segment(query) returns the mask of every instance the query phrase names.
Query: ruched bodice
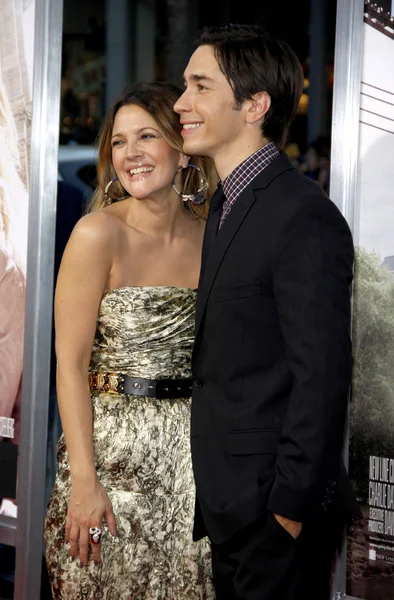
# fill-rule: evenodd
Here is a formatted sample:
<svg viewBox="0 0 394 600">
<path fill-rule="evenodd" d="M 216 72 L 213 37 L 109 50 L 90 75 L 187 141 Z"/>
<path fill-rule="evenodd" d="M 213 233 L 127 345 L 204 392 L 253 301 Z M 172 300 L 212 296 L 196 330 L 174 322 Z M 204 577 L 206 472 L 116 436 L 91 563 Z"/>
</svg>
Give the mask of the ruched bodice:
<svg viewBox="0 0 394 600">
<path fill-rule="evenodd" d="M 196 291 L 188 288 L 151 286 L 153 287 L 124 287 L 115 289 L 105 294 L 101 302 L 90 366 L 91 371 L 117 372 L 129 375 L 154 379 L 179 378 L 191 377 L 191 355 L 193 344 Z"/>
</svg>

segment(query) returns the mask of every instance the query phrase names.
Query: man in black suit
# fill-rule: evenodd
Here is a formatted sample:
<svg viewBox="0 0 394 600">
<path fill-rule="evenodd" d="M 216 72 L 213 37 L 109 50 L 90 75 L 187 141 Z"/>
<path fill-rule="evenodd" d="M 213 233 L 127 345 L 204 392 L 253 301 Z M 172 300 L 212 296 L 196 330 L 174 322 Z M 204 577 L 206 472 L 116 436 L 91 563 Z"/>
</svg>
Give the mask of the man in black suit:
<svg viewBox="0 0 394 600">
<path fill-rule="evenodd" d="M 298 60 L 287 44 L 254 26 L 236 25 L 203 31 L 185 72 L 186 90 L 175 106 L 183 125 L 184 151 L 191 155 L 205 155 L 213 158 L 221 181 L 212 200 L 204 241 L 196 318 L 196 338 L 193 359 L 192 452 L 197 494 L 194 539 L 208 535 L 212 544 L 212 560 L 217 600 L 290 600 L 310 598 L 328 600 L 332 562 L 348 514 L 359 510 L 341 459 L 341 452 L 351 371 L 350 312 L 349 286 L 352 280 L 353 248 L 351 233 L 341 213 L 318 185 L 297 172 L 281 151 L 303 89 L 303 73 Z"/>
</svg>

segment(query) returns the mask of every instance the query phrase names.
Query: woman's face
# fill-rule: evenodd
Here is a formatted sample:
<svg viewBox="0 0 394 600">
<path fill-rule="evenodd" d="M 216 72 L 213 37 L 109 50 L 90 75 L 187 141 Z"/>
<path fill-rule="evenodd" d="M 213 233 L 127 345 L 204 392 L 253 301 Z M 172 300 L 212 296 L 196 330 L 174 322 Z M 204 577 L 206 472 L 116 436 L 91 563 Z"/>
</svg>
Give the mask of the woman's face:
<svg viewBox="0 0 394 600">
<path fill-rule="evenodd" d="M 162 135 L 157 124 L 151 115 L 139 106 L 133 105 L 120 107 L 115 118 L 111 141 L 113 165 L 121 183 L 130 195 L 138 199 L 142 199 L 154 197 L 163 197 L 173 192 L 172 183 L 177 169 L 181 166 L 186 166 L 187 162 L 186 156 L 170 147 Z"/>
</svg>

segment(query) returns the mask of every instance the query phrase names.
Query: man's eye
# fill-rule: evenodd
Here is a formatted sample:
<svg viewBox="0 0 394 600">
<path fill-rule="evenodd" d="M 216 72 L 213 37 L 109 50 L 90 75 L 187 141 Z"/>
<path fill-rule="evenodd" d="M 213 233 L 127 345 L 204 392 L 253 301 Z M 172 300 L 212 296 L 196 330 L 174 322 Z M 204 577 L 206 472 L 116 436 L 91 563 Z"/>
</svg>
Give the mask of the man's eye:
<svg viewBox="0 0 394 600">
<path fill-rule="evenodd" d="M 197 84 L 197 87 L 199 91 L 207 89 L 206 87 L 201 84 Z"/>
</svg>

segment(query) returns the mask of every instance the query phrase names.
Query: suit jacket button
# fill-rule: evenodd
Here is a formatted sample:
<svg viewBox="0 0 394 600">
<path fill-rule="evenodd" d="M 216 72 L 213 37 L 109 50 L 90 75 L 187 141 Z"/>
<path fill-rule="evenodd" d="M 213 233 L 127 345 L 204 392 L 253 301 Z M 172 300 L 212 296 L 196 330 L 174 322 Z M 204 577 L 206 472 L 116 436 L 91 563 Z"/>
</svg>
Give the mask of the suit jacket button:
<svg viewBox="0 0 394 600">
<path fill-rule="evenodd" d="M 200 388 L 202 388 L 204 384 L 204 382 L 203 378 L 199 377 L 197 377 L 194 379 L 194 383 L 195 387 Z"/>
</svg>

